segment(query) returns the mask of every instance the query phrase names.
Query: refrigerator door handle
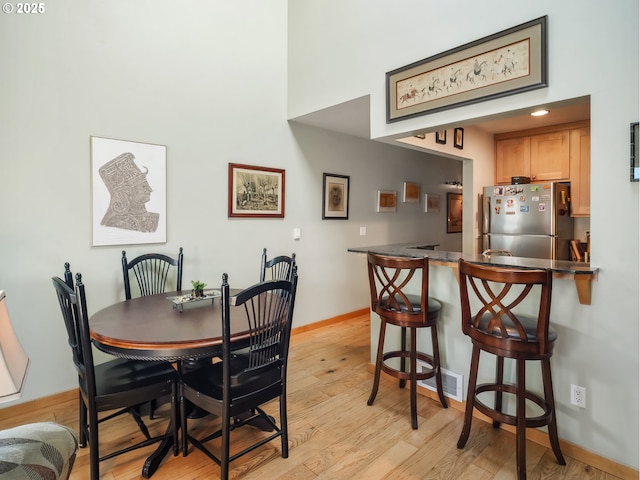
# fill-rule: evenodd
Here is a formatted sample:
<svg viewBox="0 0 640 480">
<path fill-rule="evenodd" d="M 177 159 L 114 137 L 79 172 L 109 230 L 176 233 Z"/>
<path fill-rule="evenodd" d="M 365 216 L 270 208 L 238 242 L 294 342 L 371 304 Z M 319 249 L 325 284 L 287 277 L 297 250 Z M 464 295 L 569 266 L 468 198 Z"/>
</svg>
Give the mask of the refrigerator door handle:
<svg viewBox="0 0 640 480">
<path fill-rule="evenodd" d="M 482 215 L 482 233 L 490 233 L 491 205 L 491 196 L 485 195 L 482 202 L 483 206 Z"/>
</svg>

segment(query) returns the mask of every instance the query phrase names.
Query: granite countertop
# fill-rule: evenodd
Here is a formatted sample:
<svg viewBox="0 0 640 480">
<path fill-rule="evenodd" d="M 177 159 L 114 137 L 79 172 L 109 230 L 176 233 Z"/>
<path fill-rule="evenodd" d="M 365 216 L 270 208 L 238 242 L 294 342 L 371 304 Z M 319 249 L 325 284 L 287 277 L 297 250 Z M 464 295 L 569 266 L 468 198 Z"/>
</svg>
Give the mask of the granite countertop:
<svg viewBox="0 0 640 480">
<path fill-rule="evenodd" d="M 353 247 L 348 248 L 348 252 L 359 253 L 366 253 L 370 252 L 384 255 L 406 257 L 429 257 L 430 261 L 440 264 L 455 264 L 461 258 L 469 262 L 497 266 L 531 268 L 549 268 L 556 274 L 589 275 L 597 274 L 598 268 L 592 266 L 588 263 L 557 260 L 504 256 L 486 256 L 479 254 L 466 254 L 459 252 L 454 252 L 424 249 L 431 244 L 427 242 L 414 242 L 412 243 L 394 244 L 373 246 Z"/>
</svg>

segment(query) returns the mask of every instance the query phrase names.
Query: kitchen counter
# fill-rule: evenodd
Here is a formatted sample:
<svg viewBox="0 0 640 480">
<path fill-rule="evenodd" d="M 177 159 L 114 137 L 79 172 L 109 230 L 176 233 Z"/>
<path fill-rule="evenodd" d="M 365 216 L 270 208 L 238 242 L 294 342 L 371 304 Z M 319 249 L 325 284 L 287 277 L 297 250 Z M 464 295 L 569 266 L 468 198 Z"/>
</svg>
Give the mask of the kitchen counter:
<svg viewBox="0 0 640 480">
<path fill-rule="evenodd" d="M 419 258 L 427 256 L 431 265 L 445 266 L 453 268 L 457 277 L 458 260 L 462 258 L 466 261 L 473 263 L 504 267 L 531 268 L 543 268 L 552 270 L 554 278 L 571 280 L 575 282 L 580 304 L 591 305 L 591 281 L 597 279 L 598 267 L 592 267 L 589 263 L 506 256 L 487 256 L 479 254 L 466 254 L 459 252 L 428 250 L 424 248 L 425 243 L 415 242 L 411 243 L 372 246 L 354 247 L 348 248 L 349 252 L 364 254 L 370 252 L 382 255 Z"/>
</svg>

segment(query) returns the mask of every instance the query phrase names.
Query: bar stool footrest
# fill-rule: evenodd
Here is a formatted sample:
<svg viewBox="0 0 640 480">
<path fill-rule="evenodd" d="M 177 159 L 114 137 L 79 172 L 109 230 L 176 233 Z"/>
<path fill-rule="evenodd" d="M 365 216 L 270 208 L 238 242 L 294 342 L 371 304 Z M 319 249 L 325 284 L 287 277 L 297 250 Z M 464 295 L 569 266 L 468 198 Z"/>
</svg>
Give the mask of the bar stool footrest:
<svg viewBox="0 0 640 480">
<path fill-rule="evenodd" d="M 411 376 L 410 371 L 405 372 L 397 368 L 391 366 L 386 363 L 387 360 L 398 358 L 403 358 L 410 360 L 410 351 L 403 351 L 397 350 L 395 351 L 390 351 L 383 354 L 382 361 L 381 370 L 391 376 L 403 380 L 410 380 Z M 434 377 L 436 374 L 436 370 L 434 366 L 434 361 L 432 356 L 421 352 L 416 352 L 416 359 L 426 363 L 428 368 L 423 372 L 416 373 L 416 380 L 423 380 Z"/>
<path fill-rule="evenodd" d="M 516 385 L 506 384 L 482 384 L 476 386 L 473 405 L 482 413 L 497 422 L 514 426 L 518 425 L 516 416 L 497 411 L 496 409 L 488 406 L 478 399 L 478 395 L 485 392 L 505 393 L 516 396 L 517 390 Z M 525 390 L 525 400 L 528 400 L 538 405 L 543 410 L 543 414 L 533 417 L 527 417 L 525 423 L 526 428 L 536 428 L 548 425 L 551 421 L 553 412 L 549 406 L 541 396 L 528 390 Z"/>
</svg>

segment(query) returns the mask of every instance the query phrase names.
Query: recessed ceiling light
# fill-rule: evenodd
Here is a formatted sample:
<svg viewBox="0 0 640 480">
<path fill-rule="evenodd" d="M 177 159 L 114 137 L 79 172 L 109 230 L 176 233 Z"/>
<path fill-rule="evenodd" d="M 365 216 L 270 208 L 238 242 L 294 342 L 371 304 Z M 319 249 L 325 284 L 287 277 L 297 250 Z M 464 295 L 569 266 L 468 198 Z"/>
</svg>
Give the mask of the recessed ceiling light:
<svg viewBox="0 0 640 480">
<path fill-rule="evenodd" d="M 549 113 L 549 111 L 548 110 L 540 109 L 542 110 L 538 110 L 531 113 L 531 116 L 537 117 L 539 116 L 543 116 Z"/>
</svg>

